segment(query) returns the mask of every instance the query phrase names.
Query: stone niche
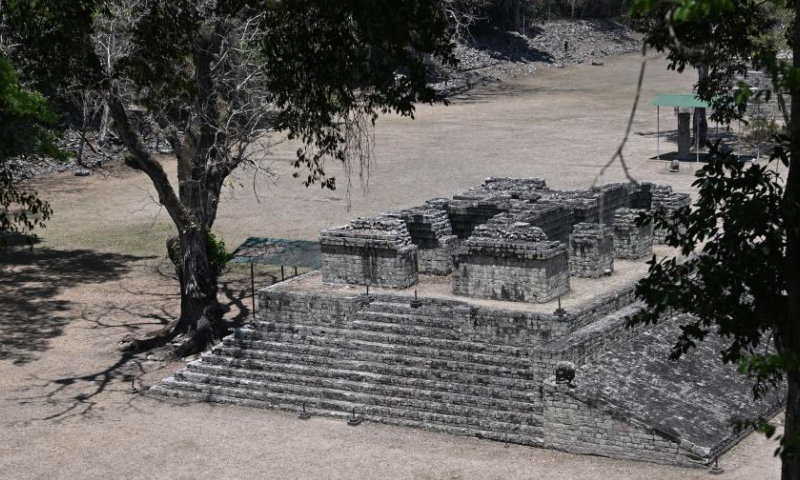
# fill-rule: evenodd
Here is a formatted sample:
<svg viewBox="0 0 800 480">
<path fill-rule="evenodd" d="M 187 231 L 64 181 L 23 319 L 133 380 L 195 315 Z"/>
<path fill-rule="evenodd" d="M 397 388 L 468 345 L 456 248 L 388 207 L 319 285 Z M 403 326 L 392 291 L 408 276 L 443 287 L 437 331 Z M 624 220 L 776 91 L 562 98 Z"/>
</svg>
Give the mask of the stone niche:
<svg viewBox="0 0 800 480">
<path fill-rule="evenodd" d="M 612 273 L 615 253 L 614 244 L 614 233 L 611 228 L 598 224 L 580 223 L 575 225 L 569 239 L 569 257 L 570 275 L 587 278 L 596 278 L 605 275 L 607 271 Z"/>
<path fill-rule="evenodd" d="M 384 216 L 399 218 L 404 221 L 409 232 L 412 242 L 417 246 L 418 268 L 419 273 L 444 276 L 450 274 L 453 269 L 453 257 L 458 244 L 458 238 L 452 234 L 451 224 L 445 208 L 433 200 L 431 204 L 401 211 L 384 214 Z"/>
<path fill-rule="evenodd" d="M 513 222 L 506 216 L 500 215 L 487 224 L 476 227 L 471 237 L 463 242 L 457 251 L 453 280 L 453 292 L 457 295 L 512 301 L 539 303 L 548 302 L 569 291 L 569 270 L 566 244 L 555 241 L 549 241 L 541 229 L 524 222 Z"/>
<path fill-rule="evenodd" d="M 322 277 L 324 283 L 369 285 L 396 288 L 406 288 L 416 283 L 418 279 L 418 247 L 413 244 L 405 222 L 398 218 L 378 217 L 380 218 L 357 218 L 345 226 L 321 232 L 320 239 L 322 258 Z"/>
<path fill-rule="evenodd" d="M 622 208 L 616 211 L 614 218 L 614 252 L 616 258 L 621 259 L 635 260 L 652 254 L 652 246 L 653 242 L 652 229 L 652 224 L 641 226 L 636 225 L 635 220 L 643 210 Z"/>
</svg>

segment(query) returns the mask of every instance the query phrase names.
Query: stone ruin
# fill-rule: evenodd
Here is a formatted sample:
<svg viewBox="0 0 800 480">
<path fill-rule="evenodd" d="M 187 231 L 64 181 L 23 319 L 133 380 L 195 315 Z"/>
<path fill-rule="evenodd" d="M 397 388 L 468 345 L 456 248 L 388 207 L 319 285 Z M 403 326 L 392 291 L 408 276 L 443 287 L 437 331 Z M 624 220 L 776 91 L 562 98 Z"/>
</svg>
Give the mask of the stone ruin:
<svg viewBox="0 0 800 480">
<path fill-rule="evenodd" d="M 453 268 L 453 254 L 457 245 L 458 238 L 453 235 L 449 218 L 444 210 L 436 206 L 434 202 L 425 206 L 394 213 L 389 213 L 384 215 L 403 219 L 410 234 L 412 243 L 418 247 L 418 273 L 437 275 L 447 275 L 451 273 Z"/>
<path fill-rule="evenodd" d="M 682 315 L 663 317 L 658 324 L 628 328 L 626 320 L 646 308 L 634 295 L 635 281 L 647 272 L 646 258 L 660 251 L 663 234 L 634 224 L 639 210 L 661 209 L 670 212 L 690 204 L 690 198 L 666 186 L 618 184 L 577 191 L 551 190 L 542 179 L 495 178 L 450 199 L 432 199 L 421 206 L 364 219 L 320 233 L 323 268 L 259 290 L 257 317 L 150 391 L 167 396 L 287 410 L 348 420 L 354 425 L 364 420 L 580 453 L 693 467 L 707 466 L 745 435 L 732 427 L 731 419 L 766 417 L 782 408 L 784 395 L 776 393 L 754 401 L 749 380 L 718 360 L 723 341 L 710 337 L 678 362 L 668 358 L 681 325 L 693 320 Z"/>
<path fill-rule="evenodd" d="M 547 302 L 569 292 L 569 268 L 566 245 L 557 241 L 548 241 L 542 229 L 525 222 L 515 222 L 506 214 L 500 214 L 489 222 L 474 229 L 471 236 L 463 242 L 456 253 L 456 269 L 453 276 L 453 294 L 525 302 Z"/>
<path fill-rule="evenodd" d="M 570 275 L 594 278 L 613 272 L 613 258 L 638 259 L 650 255 L 654 239 L 651 225 L 638 227 L 635 222 L 639 212 L 655 208 L 674 210 L 689 205 L 689 195 L 674 193 L 670 187 L 648 184 L 612 184 L 597 188 L 575 191 L 550 190 L 541 178 L 489 178 L 482 184 L 450 199 L 431 199 L 422 206 L 396 212 L 388 212 L 372 219 L 358 218 L 343 227 L 323 231 L 320 237 L 323 260 L 322 277 L 324 282 L 406 288 L 418 281 L 414 273 L 444 276 L 452 274 L 452 291 L 455 295 L 512 301 L 545 303 L 568 293 Z"/>
<path fill-rule="evenodd" d="M 405 288 L 417 282 L 418 277 L 417 246 L 413 244 L 406 223 L 400 219 L 384 217 L 375 219 L 357 218 L 344 227 L 321 232 L 320 239 L 322 258 L 322 271 L 327 282 L 336 283 L 383 286 Z"/>
<path fill-rule="evenodd" d="M 636 218 L 644 211 L 635 209 L 622 208 L 616 211 L 613 224 L 614 234 L 614 254 L 616 258 L 634 260 L 646 257 L 652 254 L 652 250 L 653 238 L 652 233 L 653 229 L 651 224 L 640 226 L 636 225 Z"/>
<path fill-rule="evenodd" d="M 596 278 L 613 272 L 615 250 L 614 245 L 614 234 L 611 228 L 597 223 L 577 223 L 574 227 L 569 239 L 569 267 L 571 276 L 579 277 Z"/>
</svg>

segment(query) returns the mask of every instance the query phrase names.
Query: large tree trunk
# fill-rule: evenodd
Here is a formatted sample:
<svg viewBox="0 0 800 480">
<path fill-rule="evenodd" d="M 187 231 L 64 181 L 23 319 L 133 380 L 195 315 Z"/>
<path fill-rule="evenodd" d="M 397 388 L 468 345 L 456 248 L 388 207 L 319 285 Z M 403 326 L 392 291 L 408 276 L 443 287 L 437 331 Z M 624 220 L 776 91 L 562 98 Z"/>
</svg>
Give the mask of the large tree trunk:
<svg viewBox="0 0 800 480">
<path fill-rule="evenodd" d="M 800 432 L 798 428 L 800 425 L 800 378 L 798 378 L 798 372 L 791 372 L 788 376 L 788 392 L 785 418 L 784 437 L 787 439 L 795 439 Z M 782 457 L 782 480 L 796 480 L 800 478 L 800 464 L 797 452 L 792 452 Z"/>
<path fill-rule="evenodd" d="M 792 103 L 789 127 L 790 145 L 790 162 L 784 196 L 784 223 L 787 233 L 785 276 L 787 286 L 788 314 L 778 326 L 778 339 L 782 348 L 781 352 L 787 359 L 791 369 L 787 374 L 789 391 L 787 400 L 784 430 L 785 439 L 796 443 L 800 434 L 800 374 L 796 362 L 800 360 L 800 287 L 800 193 L 800 169 L 797 164 L 800 160 L 800 85 L 793 85 L 790 92 Z M 782 457 L 782 480 L 800 480 L 800 455 L 795 447 L 792 452 Z M 793 53 L 793 68 L 800 68 L 800 28 L 795 28 L 792 45 Z M 795 0 L 795 23 L 800 19 L 800 0 Z"/>
<path fill-rule="evenodd" d="M 224 334 L 221 311 L 217 298 L 217 273 L 208 261 L 207 232 L 215 216 L 216 203 L 211 201 L 218 198 L 223 176 L 221 173 L 210 186 L 203 180 L 205 173 L 205 158 L 208 148 L 197 150 L 193 134 L 187 132 L 184 147 L 178 151 L 178 171 L 180 196 L 176 196 L 164 169 L 144 146 L 131 126 L 127 113 L 118 97 L 112 96 L 109 102 L 111 114 L 121 138 L 131 154 L 130 166 L 143 171 L 150 177 L 159 195 L 159 200 L 171 216 L 179 232 L 180 258 L 181 315 L 175 324 L 151 337 L 132 341 L 122 348 L 129 351 L 141 351 L 165 344 L 178 335 L 185 335 L 188 339 L 174 352 L 178 356 L 184 356 L 201 351 Z"/>
<path fill-rule="evenodd" d="M 134 340 L 125 345 L 124 350 L 132 352 L 143 351 L 163 346 L 179 336 L 185 336 L 184 341 L 174 351 L 175 357 L 182 357 L 203 351 L 215 341 L 221 339 L 227 331 L 222 321 L 222 313 L 217 298 L 218 287 L 216 269 L 209 263 L 206 234 L 196 229 L 179 236 L 168 238 L 166 244 L 168 255 L 175 268 L 180 288 L 180 317 L 162 330 L 146 338 Z"/>
<path fill-rule="evenodd" d="M 206 231 L 200 228 L 191 228 L 179 235 L 182 260 L 180 280 L 181 284 L 181 316 L 176 330 L 187 336 L 187 340 L 175 351 L 176 355 L 181 357 L 202 351 L 214 341 L 220 339 L 224 332 L 221 309 L 217 299 L 217 274 L 208 259 Z"/>
</svg>

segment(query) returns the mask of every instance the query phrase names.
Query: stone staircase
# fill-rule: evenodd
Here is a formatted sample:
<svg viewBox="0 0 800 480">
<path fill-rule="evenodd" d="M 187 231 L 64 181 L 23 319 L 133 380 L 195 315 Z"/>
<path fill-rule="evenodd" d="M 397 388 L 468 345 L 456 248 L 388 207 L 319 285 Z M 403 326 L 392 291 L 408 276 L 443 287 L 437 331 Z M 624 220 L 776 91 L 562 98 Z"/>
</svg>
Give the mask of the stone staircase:
<svg viewBox="0 0 800 480">
<path fill-rule="evenodd" d="M 383 299 L 366 305 L 346 322 L 327 326 L 303 322 L 259 321 L 238 329 L 212 350 L 151 390 L 155 393 L 182 398 L 308 412 L 312 414 L 346 418 L 354 415 L 367 420 L 530 445 L 541 445 L 543 436 L 541 392 L 526 349 L 467 340 L 469 327 L 441 306 L 413 308 L 407 303 Z"/>
</svg>

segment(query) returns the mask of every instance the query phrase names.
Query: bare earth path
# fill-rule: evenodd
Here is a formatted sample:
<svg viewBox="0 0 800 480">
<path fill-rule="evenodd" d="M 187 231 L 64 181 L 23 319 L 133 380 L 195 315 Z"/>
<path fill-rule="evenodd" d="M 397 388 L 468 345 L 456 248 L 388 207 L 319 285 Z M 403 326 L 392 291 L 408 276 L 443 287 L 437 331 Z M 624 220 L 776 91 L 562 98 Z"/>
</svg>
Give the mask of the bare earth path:
<svg viewBox="0 0 800 480">
<path fill-rule="evenodd" d="M 336 420 L 315 418 L 305 423 L 286 413 L 206 404 L 168 403 L 126 390 L 156 382 L 181 366 L 154 358 L 121 356 L 115 347 L 123 335 L 156 329 L 172 319 L 177 307 L 176 284 L 163 257 L 165 235 L 171 230 L 165 216 L 154 203 L 145 176 L 122 170 L 86 178 L 59 175 L 38 179 L 39 188 L 52 202 L 57 212 L 35 251 L 0 255 L 0 479 L 235 479 L 239 478 L 424 479 L 707 479 L 706 472 L 562 453 L 372 424 L 351 428 Z M 234 189 L 221 207 L 215 230 L 233 247 L 250 235 L 313 239 L 319 230 L 354 217 L 417 204 L 426 198 L 451 195 L 481 182 L 487 176 L 542 176 L 557 189 L 589 186 L 622 137 L 634 92 L 641 58 L 631 55 L 607 60 L 604 67 L 581 66 L 548 71 L 491 87 L 456 100 L 451 106 L 420 106 L 416 120 L 381 118 L 376 135 L 376 162 L 366 195 L 354 187 L 349 212 L 344 191 L 305 190 L 288 175 L 293 146 L 277 145 L 273 167 L 280 177 L 254 195 L 249 175 L 240 176 L 244 187 Z M 626 153 L 636 179 L 674 184 L 680 191 L 690 191 L 691 170 L 671 176 L 662 163 L 644 160 L 654 154 L 654 111 L 645 103 L 657 93 L 688 92 L 695 76 L 667 73 L 663 59 L 649 62 L 642 103 Z M 779 478 L 779 464 L 771 455 L 775 444 L 753 435 L 720 460 L 727 479 Z M 227 318 L 239 323 L 249 315 L 249 291 L 240 271 L 226 274 L 220 299 L 231 308 Z M 601 182 L 623 180 L 620 168 L 614 167 Z M 675 129 L 672 113 L 662 115 L 662 128 Z"/>
</svg>

